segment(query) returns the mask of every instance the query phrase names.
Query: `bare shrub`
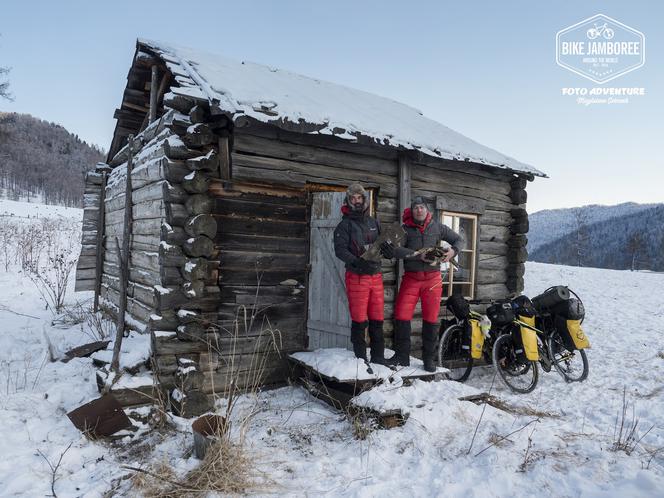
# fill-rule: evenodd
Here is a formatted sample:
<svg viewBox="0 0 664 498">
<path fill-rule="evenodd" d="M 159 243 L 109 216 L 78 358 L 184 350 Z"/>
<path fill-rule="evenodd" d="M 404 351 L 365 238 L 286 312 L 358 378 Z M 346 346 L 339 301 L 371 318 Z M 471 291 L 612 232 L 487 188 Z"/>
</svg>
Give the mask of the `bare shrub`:
<svg viewBox="0 0 664 498">
<path fill-rule="evenodd" d="M 46 265 L 41 266 L 35 265 L 29 265 L 27 274 L 38 290 L 44 300 L 53 313 L 59 313 L 62 311 L 71 272 L 74 268 L 76 261 L 68 254 L 61 252 L 53 256 L 48 256 Z"/>
<path fill-rule="evenodd" d="M 626 386 L 623 391 L 622 407 L 621 411 L 617 414 L 614 429 L 613 443 L 611 449 L 613 451 L 622 451 L 628 455 L 631 455 L 641 441 L 654 427 L 654 425 L 649 428 L 643 435 L 639 436 L 638 429 L 640 420 L 635 415 L 635 409 L 634 404 L 631 404 L 631 416 L 626 415 L 630 405 L 626 398 Z"/>
</svg>

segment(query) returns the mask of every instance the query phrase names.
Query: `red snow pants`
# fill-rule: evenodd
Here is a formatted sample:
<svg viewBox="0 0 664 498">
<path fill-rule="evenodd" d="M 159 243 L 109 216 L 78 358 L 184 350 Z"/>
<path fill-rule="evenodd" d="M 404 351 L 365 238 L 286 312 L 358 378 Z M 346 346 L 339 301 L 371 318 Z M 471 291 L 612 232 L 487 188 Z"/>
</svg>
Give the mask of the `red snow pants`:
<svg viewBox="0 0 664 498">
<path fill-rule="evenodd" d="M 409 321 L 413 318 L 414 310 L 419 299 L 421 299 L 422 316 L 424 321 L 432 323 L 437 323 L 442 293 L 442 282 L 440 271 L 433 271 L 429 272 L 406 272 L 404 273 L 397 297 L 395 309 L 395 320 Z"/>
<path fill-rule="evenodd" d="M 368 320 L 384 320 L 384 295 L 382 274 L 380 273 L 373 275 L 362 275 L 354 273 L 350 271 L 346 271 L 345 278 L 346 292 L 348 299 L 350 313 L 352 321 L 359 322 L 365 322 Z"/>
</svg>

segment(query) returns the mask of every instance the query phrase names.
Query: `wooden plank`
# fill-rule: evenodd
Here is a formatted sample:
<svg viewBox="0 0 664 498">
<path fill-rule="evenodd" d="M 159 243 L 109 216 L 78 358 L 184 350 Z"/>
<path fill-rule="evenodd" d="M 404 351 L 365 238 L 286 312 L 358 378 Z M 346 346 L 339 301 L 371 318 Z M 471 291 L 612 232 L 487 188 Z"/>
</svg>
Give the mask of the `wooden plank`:
<svg viewBox="0 0 664 498">
<path fill-rule="evenodd" d="M 221 233 L 257 235 L 271 237 L 281 237 L 304 238 L 307 232 L 307 226 L 305 222 L 299 223 L 290 221 L 272 220 L 265 220 L 248 217 L 244 217 L 224 216 L 214 215 L 219 228 L 215 237 L 215 243 L 221 243 Z"/>
<path fill-rule="evenodd" d="M 476 199 L 454 194 L 447 194 L 443 196 L 436 196 L 436 209 L 445 211 L 476 214 L 481 215 L 485 212 L 486 206 L 486 201 L 483 199 Z"/>
<path fill-rule="evenodd" d="M 231 165 L 231 150 L 229 142 L 229 138 L 223 136 L 219 138 L 218 146 L 219 148 L 219 175 L 222 180 L 230 180 L 232 172 Z"/>
<path fill-rule="evenodd" d="M 254 154 L 318 165 L 323 165 L 338 168 L 347 168 L 396 177 L 397 173 L 397 167 L 394 159 L 386 159 L 372 155 L 364 155 L 356 154 L 346 151 L 335 150 L 313 145 L 305 145 L 250 135 L 242 133 L 237 133 L 234 138 L 234 150 Z"/>
<path fill-rule="evenodd" d="M 306 222 L 306 206 L 302 203 L 287 205 L 280 203 L 272 203 L 269 197 L 265 196 L 259 200 L 249 200 L 242 198 L 215 198 L 214 214 L 228 216 L 251 216 L 263 219 L 274 219 Z"/>
<path fill-rule="evenodd" d="M 333 184 L 343 186 L 353 182 L 362 182 L 365 187 L 378 187 L 388 196 L 392 197 L 396 196 L 397 190 L 394 178 L 376 173 L 369 175 L 363 171 L 322 166 L 288 160 L 257 156 L 253 156 L 232 152 L 233 173 L 234 179 L 242 180 L 267 182 L 277 184 L 302 187 L 308 182 L 313 182 Z"/>
</svg>

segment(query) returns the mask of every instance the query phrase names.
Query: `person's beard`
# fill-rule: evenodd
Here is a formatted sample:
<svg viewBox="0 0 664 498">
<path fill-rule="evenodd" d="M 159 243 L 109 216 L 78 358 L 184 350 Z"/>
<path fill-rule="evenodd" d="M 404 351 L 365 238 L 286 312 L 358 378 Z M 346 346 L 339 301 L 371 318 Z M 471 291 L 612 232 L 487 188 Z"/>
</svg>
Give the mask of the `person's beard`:
<svg viewBox="0 0 664 498">
<path fill-rule="evenodd" d="M 364 202 L 360 203 L 356 203 L 358 204 L 353 203 L 352 206 L 353 211 L 357 213 L 363 212 L 364 210 Z"/>
</svg>

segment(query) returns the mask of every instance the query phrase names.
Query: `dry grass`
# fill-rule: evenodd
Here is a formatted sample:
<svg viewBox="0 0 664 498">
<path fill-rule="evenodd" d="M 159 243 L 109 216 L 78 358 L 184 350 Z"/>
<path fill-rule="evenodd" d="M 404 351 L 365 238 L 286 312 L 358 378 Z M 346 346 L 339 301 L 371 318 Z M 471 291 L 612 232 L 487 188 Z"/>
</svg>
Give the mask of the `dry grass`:
<svg viewBox="0 0 664 498">
<path fill-rule="evenodd" d="M 140 471 L 133 478 L 133 485 L 140 490 L 146 498 L 168 498 L 205 496 L 210 492 L 215 492 L 224 495 L 240 495 L 252 492 L 268 492 L 273 486 L 263 473 L 257 469 L 255 455 L 250 454 L 243 442 L 231 443 L 227 437 L 221 437 L 208 450 L 205 458 L 199 466 L 189 472 L 183 478 L 178 478 L 172 466 L 165 462 L 148 469 L 131 469 Z"/>
</svg>

